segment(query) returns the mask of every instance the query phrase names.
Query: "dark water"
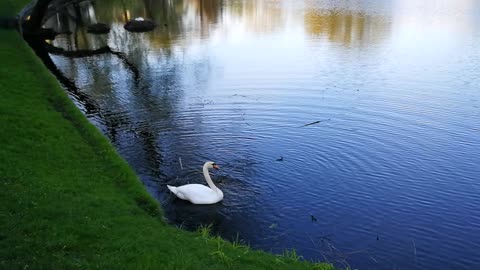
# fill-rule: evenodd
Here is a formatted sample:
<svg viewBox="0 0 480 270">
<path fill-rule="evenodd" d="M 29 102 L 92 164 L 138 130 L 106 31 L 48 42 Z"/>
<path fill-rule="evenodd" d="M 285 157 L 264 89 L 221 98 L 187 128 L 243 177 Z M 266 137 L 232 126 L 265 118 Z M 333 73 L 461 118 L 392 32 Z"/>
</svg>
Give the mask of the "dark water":
<svg viewBox="0 0 480 270">
<path fill-rule="evenodd" d="M 283 249 L 294 248 L 307 259 L 329 260 L 340 266 L 350 265 L 359 269 L 480 269 L 480 82 L 480 0 L 307 1 L 116 1 L 81 2 L 64 10 L 62 14 L 52 16 L 47 24 L 61 30 L 71 29 L 72 36 L 61 35 L 51 44 L 69 50 L 93 50 L 108 46 L 116 53 L 74 58 L 51 54 L 53 60 L 64 74 L 75 81 L 83 98 L 73 95 L 92 122 L 102 130 L 137 172 L 152 195 L 160 201 L 171 221 L 186 228 L 212 223 L 219 234 L 230 240 L 238 235 L 253 247 L 281 253 Z M 201 166 L 207 160 L 217 161 L 223 169 L 213 177 L 225 194 L 224 202 L 211 206 L 195 206 L 175 199 L 167 193 L 166 184 L 202 183 Z M 153 32 L 141 34 L 127 33 L 123 28 L 125 20 L 139 16 L 152 19 L 160 25 Z M 85 26 L 95 22 L 104 22 L 112 25 L 110 34 L 97 36 L 86 33 Z"/>
</svg>

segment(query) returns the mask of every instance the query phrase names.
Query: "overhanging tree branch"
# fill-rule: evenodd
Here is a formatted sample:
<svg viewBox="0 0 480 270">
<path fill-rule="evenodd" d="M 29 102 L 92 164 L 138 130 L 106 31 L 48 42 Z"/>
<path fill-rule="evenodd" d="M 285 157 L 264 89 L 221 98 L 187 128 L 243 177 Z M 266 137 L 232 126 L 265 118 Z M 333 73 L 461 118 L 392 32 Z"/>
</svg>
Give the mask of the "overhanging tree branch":
<svg viewBox="0 0 480 270">
<path fill-rule="evenodd" d="M 32 11 L 30 15 L 30 19 L 25 24 L 27 32 L 26 34 L 30 33 L 34 33 L 39 31 L 43 23 L 43 19 L 48 9 L 48 7 L 53 0 L 37 0 L 35 5 L 33 6 Z"/>
</svg>

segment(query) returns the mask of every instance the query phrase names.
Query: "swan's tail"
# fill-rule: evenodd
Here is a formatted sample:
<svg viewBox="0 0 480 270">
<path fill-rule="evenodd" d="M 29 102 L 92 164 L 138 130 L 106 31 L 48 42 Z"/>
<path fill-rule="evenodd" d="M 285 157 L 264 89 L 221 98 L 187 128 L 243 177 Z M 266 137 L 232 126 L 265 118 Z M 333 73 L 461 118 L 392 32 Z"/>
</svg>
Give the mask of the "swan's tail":
<svg viewBox="0 0 480 270">
<path fill-rule="evenodd" d="M 177 194 L 177 188 L 173 186 L 167 185 L 167 187 L 172 193 Z"/>
</svg>

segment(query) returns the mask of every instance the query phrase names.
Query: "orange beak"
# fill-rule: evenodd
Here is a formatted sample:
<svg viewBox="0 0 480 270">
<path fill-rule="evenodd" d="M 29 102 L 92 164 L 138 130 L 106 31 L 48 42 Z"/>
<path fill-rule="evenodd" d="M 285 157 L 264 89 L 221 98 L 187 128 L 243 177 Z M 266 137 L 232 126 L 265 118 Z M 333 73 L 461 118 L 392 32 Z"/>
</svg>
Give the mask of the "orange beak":
<svg viewBox="0 0 480 270">
<path fill-rule="evenodd" d="M 219 170 L 219 165 L 215 164 L 214 166 L 213 164 L 213 168 L 217 170 Z"/>
</svg>

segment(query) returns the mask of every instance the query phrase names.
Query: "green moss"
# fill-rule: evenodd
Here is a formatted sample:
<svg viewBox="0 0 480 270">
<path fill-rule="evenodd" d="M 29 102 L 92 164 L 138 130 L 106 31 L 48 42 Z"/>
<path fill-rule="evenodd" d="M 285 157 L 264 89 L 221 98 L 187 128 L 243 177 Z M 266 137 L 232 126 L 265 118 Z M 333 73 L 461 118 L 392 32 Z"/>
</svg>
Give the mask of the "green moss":
<svg viewBox="0 0 480 270">
<path fill-rule="evenodd" d="M 281 257 L 250 249 L 237 243 L 233 244 L 198 232 L 187 232 L 165 224 L 158 204 L 146 191 L 130 167 L 117 153 L 107 140 L 81 113 L 70 100 L 57 82 L 16 32 L 0 30 L 0 113 L 0 161 L 0 269 L 235 269 L 331 269 L 330 265 L 316 264 L 299 261 L 296 256 Z M 0 5 L 0 10 L 8 5 L 10 11 L 17 11 L 24 2 L 20 1 L 8 1 Z"/>
</svg>

